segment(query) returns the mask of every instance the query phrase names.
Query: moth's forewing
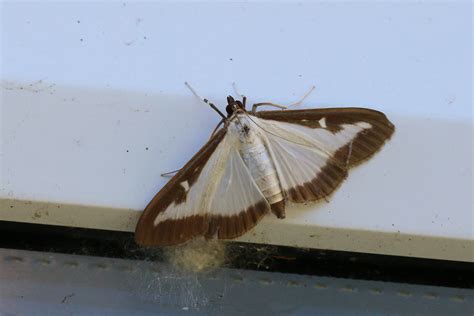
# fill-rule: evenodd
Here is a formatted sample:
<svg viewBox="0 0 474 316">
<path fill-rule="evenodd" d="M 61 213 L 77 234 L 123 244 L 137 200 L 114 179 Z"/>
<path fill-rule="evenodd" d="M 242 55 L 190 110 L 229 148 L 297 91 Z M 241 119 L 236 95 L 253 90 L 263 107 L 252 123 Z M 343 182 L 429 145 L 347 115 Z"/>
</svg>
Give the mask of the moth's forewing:
<svg viewBox="0 0 474 316">
<path fill-rule="evenodd" d="M 210 158 L 219 144 L 225 136 L 226 130 L 221 128 L 191 159 L 154 197 L 147 206 L 141 216 L 136 227 L 135 234 L 135 239 L 138 244 L 147 246 L 156 245 L 164 245 L 179 244 L 196 236 L 204 234 L 208 227 L 206 216 L 198 213 L 186 216 L 177 220 L 169 219 L 158 224 L 154 225 L 156 219 L 158 215 L 166 211 L 170 205 L 177 204 L 186 203 L 187 197 L 186 187 L 182 185 L 187 183 L 188 188 L 197 182 L 206 163 Z"/>
<path fill-rule="evenodd" d="M 395 127 L 387 118 L 384 113 L 375 110 L 363 108 L 324 108 L 322 109 L 315 109 L 276 111 L 264 111 L 256 113 L 256 116 L 265 119 L 295 124 L 312 128 L 323 128 L 320 123 L 324 123 L 326 129 L 334 133 L 340 131 L 343 124 L 354 124 L 360 122 L 369 123 L 371 127 L 358 134 L 353 140 L 345 145 L 335 154 L 335 158 L 341 161 L 345 161 L 349 158 L 348 162 L 349 168 L 373 156 L 394 133 Z"/>
</svg>

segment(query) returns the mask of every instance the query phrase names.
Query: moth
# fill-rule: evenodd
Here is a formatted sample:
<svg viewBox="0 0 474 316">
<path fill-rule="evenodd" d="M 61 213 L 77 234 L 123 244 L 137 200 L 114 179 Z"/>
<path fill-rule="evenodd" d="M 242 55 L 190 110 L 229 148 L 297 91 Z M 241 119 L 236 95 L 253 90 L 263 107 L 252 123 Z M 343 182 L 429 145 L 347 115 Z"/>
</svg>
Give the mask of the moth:
<svg viewBox="0 0 474 316">
<path fill-rule="evenodd" d="M 222 120 L 209 140 L 191 159 L 154 197 L 143 212 L 136 227 L 135 240 L 141 246 L 163 246 L 180 244 L 198 236 L 209 238 L 232 239 L 240 236 L 253 228 L 265 214 L 272 213 L 279 218 L 285 218 L 287 202 L 302 203 L 327 199 L 348 175 L 348 170 L 373 156 L 393 134 L 395 127 L 382 112 L 364 108 L 329 108 L 288 110 L 274 103 L 256 103 L 247 111 L 245 95 L 239 101 L 228 95 L 225 115 L 207 99 L 202 99 L 221 115 Z M 257 111 L 258 106 L 271 105 L 284 109 L 267 111 Z"/>
</svg>

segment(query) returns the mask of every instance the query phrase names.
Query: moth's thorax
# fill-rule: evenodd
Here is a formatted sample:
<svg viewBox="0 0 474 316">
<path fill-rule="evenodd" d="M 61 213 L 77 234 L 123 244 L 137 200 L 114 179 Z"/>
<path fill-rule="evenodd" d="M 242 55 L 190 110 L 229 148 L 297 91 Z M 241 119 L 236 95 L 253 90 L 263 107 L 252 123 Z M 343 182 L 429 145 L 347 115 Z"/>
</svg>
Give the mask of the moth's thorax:
<svg viewBox="0 0 474 316">
<path fill-rule="evenodd" d="M 236 114 L 231 117 L 228 128 L 231 133 L 239 138 L 240 143 L 249 143 L 253 142 L 256 136 L 256 132 L 255 128 L 257 127 L 255 123 L 245 114 Z"/>
<path fill-rule="evenodd" d="M 259 127 L 256 123 L 257 118 L 251 118 L 245 114 L 239 114 L 231 122 L 229 126 L 229 130 L 235 133 L 241 143 L 239 152 L 252 177 L 270 205 L 283 200 L 283 196 L 281 186 L 277 174 L 276 169 L 265 142 L 264 135 Z"/>
</svg>

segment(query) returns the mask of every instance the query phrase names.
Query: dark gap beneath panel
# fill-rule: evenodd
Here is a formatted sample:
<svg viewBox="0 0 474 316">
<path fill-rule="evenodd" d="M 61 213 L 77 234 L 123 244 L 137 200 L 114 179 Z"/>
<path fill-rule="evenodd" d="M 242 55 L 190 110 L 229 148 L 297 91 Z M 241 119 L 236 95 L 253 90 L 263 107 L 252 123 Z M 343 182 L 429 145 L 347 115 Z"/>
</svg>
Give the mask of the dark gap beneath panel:
<svg viewBox="0 0 474 316">
<path fill-rule="evenodd" d="M 227 242 L 227 261 L 225 266 L 231 268 L 323 276 L 381 281 L 398 282 L 464 288 L 474 288 L 474 263 L 461 262 L 372 254 L 327 250 L 305 249 L 289 247 L 246 243 Z M 0 248 L 6 248 L 94 256 L 140 260 L 163 261 L 163 252 L 161 248 L 148 249 L 137 246 L 134 241 L 132 233 L 79 228 L 0 221 Z"/>
</svg>

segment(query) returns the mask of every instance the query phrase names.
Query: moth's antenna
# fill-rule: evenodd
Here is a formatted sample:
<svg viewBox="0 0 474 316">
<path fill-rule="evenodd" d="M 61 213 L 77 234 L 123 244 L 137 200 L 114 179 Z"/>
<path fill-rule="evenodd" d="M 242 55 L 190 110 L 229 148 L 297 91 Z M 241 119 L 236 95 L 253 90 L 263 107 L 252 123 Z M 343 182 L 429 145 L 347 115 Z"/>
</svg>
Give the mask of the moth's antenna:
<svg viewBox="0 0 474 316">
<path fill-rule="evenodd" d="M 235 93 L 236 93 L 236 95 L 243 99 L 245 96 L 241 94 L 240 93 L 238 90 L 235 82 L 233 82 L 232 85 L 233 88 Z"/>
<path fill-rule="evenodd" d="M 245 95 L 241 94 L 240 94 L 238 90 L 235 82 L 232 83 L 232 84 L 234 91 L 236 94 L 236 95 L 240 96 L 240 97 L 242 100 L 244 110 L 246 107 L 246 103 L 247 97 Z"/>
<path fill-rule="evenodd" d="M 199 95 L 197 93 L 190 85 L 188 82 L 185 82 L 185 84 L 196 97 L 213 108 L 223 119 L 226 119 L 226 116 L 211 102 L 207 99 L 203 98 Z"/>
<path fill-rule="evenodd" d="M 296 102 L 293 103 L 288 106 L 295 106 L 299 105 L 314 91 L 316 87 L 313 84 L 308 91 L 303 95 L 301 99 Z"/>
</svg>

